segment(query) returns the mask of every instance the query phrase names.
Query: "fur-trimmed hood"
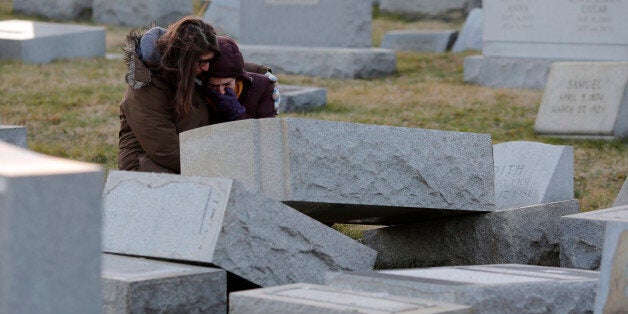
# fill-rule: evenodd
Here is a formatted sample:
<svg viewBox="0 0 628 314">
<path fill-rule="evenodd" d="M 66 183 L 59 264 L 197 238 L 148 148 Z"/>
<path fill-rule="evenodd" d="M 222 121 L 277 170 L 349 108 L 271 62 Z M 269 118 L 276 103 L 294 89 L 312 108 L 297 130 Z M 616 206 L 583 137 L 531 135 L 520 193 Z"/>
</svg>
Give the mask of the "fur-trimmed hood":
<svg viewBox="0 0 628 314">
<path fill-rule="evenodd" d="M 138 29 L 130 32 L 127 36 L 122 48 L 123 52 L 123 59 L 127 66 L 127 71 L 125 78 L 126 83 L 134 89 L 139 89 L 151 83 L 151 70 L 147 65 L 143 63 L 137 51 L 140 44 L 140 40 L 147 29 Z"/>
</svg>

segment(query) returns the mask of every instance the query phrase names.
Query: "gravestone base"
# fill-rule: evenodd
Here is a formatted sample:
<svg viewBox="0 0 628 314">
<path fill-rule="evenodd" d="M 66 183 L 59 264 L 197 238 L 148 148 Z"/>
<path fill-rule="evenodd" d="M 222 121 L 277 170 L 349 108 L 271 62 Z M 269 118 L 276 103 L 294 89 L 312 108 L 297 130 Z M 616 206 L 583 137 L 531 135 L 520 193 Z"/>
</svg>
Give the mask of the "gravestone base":
<svg viewBox="0 0 628 314">
<path fill-rule="evenodd" d="M 53 60 L 58 59 L 105 57 L 105 27 L 98 27 L 57 23 L 37 22 L 22 20 L 0 21 L 0 60 L 19 60 L 30 63 L 47 63 Z"/>
<path fill-rule="evenodd" d="M 0 141 L 12 144 L 23 148 L 27 148 L 27 130 L 25 126 L 0 125 Z"/>
<path fill-rule="evenodd" d="M 240 45 L 240 49 L 246 61 L 263 64 L 272 68 L 274 72 L 279 73 L 330 78 L 345 78 L 350 79 L 383 77 L 396 72 L 396 56 L 393 50 L 378 48 L 341 48 L 319 47 L 291 46 L 247 45 Z"/>
<path fill-rule="evenodd" d="M 397 31 L 391 31 L 386 33 L 381 45 L 382 48 L 391 49 L 395 51 L 435 52 L 443 52 L 450 50 L 457 37 L 458 32 L 454 30 L 428 31 L 410 30 L 399 30 Z"/>
<path fill-rule="evenodd" d="M 281 98 L 281 103 L 279 109 L 279 113 L 296 112 L 300 112 L 307 111 L 325 106 L 327 99 L 327 93 L 326 89 L 322 88 L 291 85 L 281 85 L 279 86 Z"/>
<path fill-rule="evenodd" d="M 509 88 L 520 88 L 541 89 L 545 87 L 549 70 L 552 64 L 562 60 L 554 59 L 512 58 L 510 57 L 488 57 L 480 55 L 464 57 L 464 82 L 492 87 Z"/>
</svg>

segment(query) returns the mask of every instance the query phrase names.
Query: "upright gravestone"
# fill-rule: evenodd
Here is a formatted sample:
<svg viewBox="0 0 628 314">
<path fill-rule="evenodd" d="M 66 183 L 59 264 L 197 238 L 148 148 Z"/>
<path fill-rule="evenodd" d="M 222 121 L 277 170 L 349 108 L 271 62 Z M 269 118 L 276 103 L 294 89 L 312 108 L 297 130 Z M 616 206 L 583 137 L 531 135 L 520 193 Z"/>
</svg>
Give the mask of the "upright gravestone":
<svg viewBox="0 0 628 314">
<path fill-rule="evenodd" d="M 101 313 L 102 307 L 100 274 L 101 268 L 101 199 L 103 174 L 100 166 L 47 156 L 28 151 L 0 141 L 0 313 Z"/>
<path fill-rule="evenodd" d="M 80 25 L 42 22 L 22 20 L 5 20 L 0 22 L 0 60 L 19 60 L 31 63 L 46 63 L 56 59 L 84 58 L 105 56 L 105 27 L 86 26 Z"/>
<path fill-rule="evenodd" d="M 614 202 L 613 206 L 619 206 L 628 205 L 628 179 L 626 179 Z"/>
<path fill-rule="evenodd" d="M 468 82 L 497 87 L 542 88 L 546 85 L 547 74 L 552 63 L 558 61 L 628 61 L 628 38 L 625 34 L 628 24 L 625 14 L 628 10 L 628 0 L 602 1 L 584 1 L 562 0 L 548 1 L 526 0 L 515 1 L 511 0 L 485 0 L 483 4 L 484 18 L 484 34 L 483 55 L 466 57 L 464 64 L 464 79 Z"/>
<path fill-rule="evenodd" d="M 158 25 L 165 27 L 183 17 L 193 13 L 193 5 L 192 1 L 186 0 L 93 0 L 93 20 L 99 23 L 126 26 L 132 26 L 139 27 L 149 25 L 153 20 Z"/>
<path fill-rule="evenodd" d="M 46 17 L 51 19 L 73 21 L 77 19 L 91 19 L 92 9 L 92 1 L 78 0 L 21 0 L 17 1 L 13 1 L 13 11 L 16 13 Z"/>
<path fill-rule="evenodd" d="M 628 62 L 618 62 L 566 63 L 560 62 L 552 65 L 547 84 L 535 123 L 535 132 L 542 135 L 564 137 L 618 139 L 628 139 Z"/>
<path fill-rule="evenodd" d="M 559 146 L 527 141 L 515 141 L 497 144 L 493 146 L 495 170 L 495 200 L 497 209 L 509 208 L 546 203 L 574 199 L 574 161 L 573 146 Z"/>
<path fill-rule="evenodd" d="M 480 8 L 474 8 L 469 13 L 461 29 L 452 48 L 452 52 L 458 52 L 466 50 L 482 50 L 483 44 L 482 40 L 483 36 L 483 10 Z"/>
<path fill-rule="evenodd" d="M 394 51 L 380 48 L 372 48 L 371 31 L 372 7 L 370 1 L 356 0 L 214 0 L 202 19 L 216 26 L 218 30 L 236 39 L 246 60 L 267 65 L 277 72 L 314 76 L 348 78 L 359 78 L 383 76 L 394 72 L 396 68 L 396 59 Z M 271 29 L 272 32 L 261 31 Z"/>
<path fill-rule="evenodd" d="M 422 18 L 443 19 L 447 20 L 452 19 L 459 19 L 464 17 L 467 13 L 471 5 L 470 0 L 381 0 L 379 8 L 382 13 L 391 13 L 404 16 L 410 18 Z"/>
<path fill-rule="evenodd" d="M 212 264 L 224 269 L 256 285 L 269 286 L 300 282 L 322 283 L 326 272 L 347 269 L 367 271 L 373 268 L 376 252 L 359 243 L 279 202 L 264 197 L 247 189 L 234 179 L 199 177 L 119 171 L 110 171 L 103 194 L 103 252 Z"/>
<path fill-rule="evenodd" d="M 396 224 L 425 219 L 490 211 L 494 211 L 493 161 L 490 135 L 316 120 L 288 118 L 252 119 L 214 125 L 183 132 L 180 136 L 181 164 L 182 174 L 235 178 L 253 189 L 293 207 L 318 220 L 328 223 Z"/>
<path fill-rule="evenodd" d="M 607 313 L 625 313 L 628 309 L 628 223 L 612 222 L 607 225 L 605 236 L 602 261 L 600 268 L 600 278 L 597 291 L 594 313 L 598 314 Z"/>
</svg>

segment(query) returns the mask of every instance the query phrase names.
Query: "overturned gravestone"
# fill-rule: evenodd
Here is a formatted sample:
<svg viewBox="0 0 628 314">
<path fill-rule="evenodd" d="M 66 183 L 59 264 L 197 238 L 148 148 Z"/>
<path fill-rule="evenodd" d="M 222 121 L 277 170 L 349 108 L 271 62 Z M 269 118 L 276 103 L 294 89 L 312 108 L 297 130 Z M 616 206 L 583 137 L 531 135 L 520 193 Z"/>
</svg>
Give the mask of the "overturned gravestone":
<svg viewBox="0 0 628 314">
<path fill-rule="evenodd" d="M 378 251 L 376 268 L 381 269 L 419 267 L 514 263 L 549 266 L 560 266 L 559 256 L 561 236 L 559 223 L 561 216 L 579 213 L 578 200 L 565 201 L 519 208 L 506 209 L 484 214 L 472 215 L 389 227 L 364 231 L 364 244 Z"/>
<path fill-rule="evenodd" d="M 605 234 L 602 262 L 600 268 L 600 277 L 597 292 L 594 313 L 624 313 L 628 308 L 628 222 L 610 222 L 607 226 Z"/>
<path fill-rule="evenodd" d="M 433 18 L 449 20 L 450 19 L 459 19 L 464 17 L 468 12 L 470 5 L 470 0 L 380 0 L 380 12 L 387 13 L 391 13 L 404 16 L 408 18 Z"/>
<path fill-rule="evenodd" d="M 93 18 L 95 22 L 107 24 L 126 26 L 134 26 L 139 27 L 149 25 L 153 20 L 158 25 L 167 25 L 174 22 L 183 17 L 193 13 L 193 5 L 192 1 L 186 0 L 93 0 Z"/>
<path fill-rule="evenodd" d="M 92 11 L 92 1 L 78 0 L 21 0 L 13 2 L 13 12 L 23 14 L 41 16 L 57 20 L 63 20 L 72 21 L 78 19 L 91 19 Z"/>
<path fill-rule="evenodd" d="M 246 120 L 209 126 L 184 132 L 180 135 L 181 165 L 182 174 L 225 177 L 234 178 L 270 197 L 283 202 L 324 223 L 398 224 L 431 218 L 494 211 L 494 198 L 492 148 L 490 135 L 303 119 L 268 119 Z M 239 145 L 225 145 L 225 141 L 239 143 Z"/>
<path fill-rule="evenodd" d="M 393 50 L 372 48 L 371 30 L 372 6 L 370 2 L 361 0 L 295 0 L 291 1 L 279 0 L 213 0 L 202 19 L 214 25 L 221 32 L 235 38 L 238 42 L 245 59 L 272 67 L 274 72 L 312 76 L 344 78 L 365 78 L 383 76 L 393 73 L 396 69 L 396 56 Z M 261 29 L 273 29 L 273 32 L 260 32 Z M 281 21 L 281 27 L 276 27 L 277 21 Z"/>
<path fill-rule="evenodd" d="M 325 106 L 327 99 L 327 90 L 323 88 L 312 87 L 291 85 L 280 85 L 279 87 L 281 94 L 281 100 L 280 113 L 299 112 L 307 111 Z"/>
<path fill-rule="evenodd" d="M 101 198 L 103 173 L 100 166 L 47 156 L 25 150 L 13 145 L 0 142 L 0 279 L 0 313 L 99 313 L 102 309 L 100 277 L 101 249 Z"/>
<path fill-rule="evenodd" d="M 468 50 L 482 50 L 483 22 L 483 12 L 481 8 L 473 8 L 469 13 L 461 29 L 452 48 L 452 52 L 458 52 Z"/>
<path fill-rule="evenodd" d="M 88 26 L 69 24 L 41 22 L 22 20 L 6 20 L 0 22 L 0 60 L 19 60 L 30 63 L 46 63 L 56 59 L 84 58 L 105 56 L 105 27 Z"/>
<path fill-rule="evenodd" d="M 103 250 L 107 252 L 214 264 L 259 286 L 269 286 L 299 282 L 322 283 L 325 271 L 372 269 L 376 253 L 372 250 L 285 205 L 252 192 L 233 179 L 197 177 L 117 171 L 111 171 L 104 190 L 104 215 Z"/>
<path fill-rule="evenodd" d="M 543 88 L 547 81 L 547 74 L 552 63 L 559 61 L 628 61 L 628 38 L 623 30 L 628 29 L 628 21 L 625 17 L 628 7 L 628 1 L 609 1 L 592 3 L 587 1 L 552 1 L 546 2 L 527 0 L 514 2 L 507 0 L 486 1 L 483 6 L 484 20 L 483 55 L 466 57 L 464 63 L 464 80 L 468 82 L 497 87 L 534 88 Z"/>
<path fill-rule="evenodd" d="M 457 31 L 453 30 L 425 31 L 417 30 L 398 30 L 387 32 L 384 36 L 381 47 L 398 51 L 432 52 L 444 52 L 450 49 L 457 36 Z"/>
<path fill-rule="evenodd" d="M 336 287 L 382 293 L 393 295 L 426 299 L 441 302 L 470 305 L 474 313 L 585 313 L 592 312 L 599 272 L 550 267 L 510 264 L 494 265 L 446 267 L 368 272 L 328 273 L 325 284 Z"/>
<path fill-rule="evenodd" d="M 573 146 L 560 146 L 534 142 L 520 141 L 513 141 L 494 145 L 493 150 L 495 169 L 495 196 L 496 208 L 500 209 L 547 203 L 573 199 L 574 195 L 574 161 Z"/>
<path fill-rule="evenodd" d="M 26 127 L 22 126 L 4 125 L 0 124 L 0 141 L 4 142 L 18 146 L 22 148 L 27 148 L 27 132 Z"/>
<path fill-rule="evenodd" d="M 227 313 L 227 279 L 226 272 L 221 269 L 193 266 L 118 255 L 104 254 L 102 270 L 103 292 L 103 313 L 135 313 L 158 312 L 181 313 Z"/>
<path fill-rule="evenodd" d="M 560 257 L 561 267 L 598 270 L 602 254 L 606 225 L 610 222 L 616 221 L 623 222 L 628 222 L 628 206 L 620 206 L 606 209 L 591 211 L 562 217 L 560 225 L 562 234 Z"/>
<path fill-rule="evenodd" d="M 628 139 L 628 62 L 577 62 L 566 63 L 560 62 L 552 65 L 547 84 L 535 123 L 535 132 L 542 135 L 564 137 L 618 139 Z"/>
<path fill-rule="evenodd" d="M 628 205 L 628 179 L 626 179 L 614 202 L 613 204 L 614 208 L 615 206 L 619 206 Z"/>
<path fill-rule="evenodd" d="M 418 313 L 430 314 L 443 313 L 471 313 L 470 307 L 466 306 L 436 302 L 425 300 L 379 294 L 353 290 L 349 290 L 326 286 L 309 284 L 293 284 L 231 293 L 229 297 L 229 313 L 334 313 Z"/>
</svg>

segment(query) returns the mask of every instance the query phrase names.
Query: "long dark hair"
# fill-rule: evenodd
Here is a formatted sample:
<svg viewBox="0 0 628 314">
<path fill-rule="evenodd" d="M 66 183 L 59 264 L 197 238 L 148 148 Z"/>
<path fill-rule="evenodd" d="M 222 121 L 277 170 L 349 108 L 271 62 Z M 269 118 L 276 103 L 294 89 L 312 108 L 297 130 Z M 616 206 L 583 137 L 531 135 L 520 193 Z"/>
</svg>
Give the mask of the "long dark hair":
<svg viewBox="0 0 628 314">
<path fill-rule="evenodd" d="M 195 70 L 201 56 L 209 52 L 213 52 L 217 56 L 220 52 L 216 37 L 216 33 L 213 26 L 204 22 L 201 18 L 189 16 L 181 19 L 170 26 L 165 34 L 158 39 L 157 46 L 162 55 L 160 67 L 160 72 L 164 80 L 169 82 L 176 87 L 175 96 L 173 100 L 173 104 L 175 108 L 175 113 L 179 116 L 187 116 L 192 110 L 192 97 L 194 92 L 195 76 Z"/>
</svg>

